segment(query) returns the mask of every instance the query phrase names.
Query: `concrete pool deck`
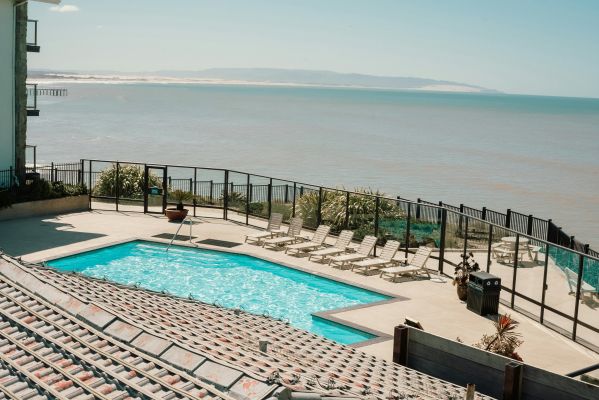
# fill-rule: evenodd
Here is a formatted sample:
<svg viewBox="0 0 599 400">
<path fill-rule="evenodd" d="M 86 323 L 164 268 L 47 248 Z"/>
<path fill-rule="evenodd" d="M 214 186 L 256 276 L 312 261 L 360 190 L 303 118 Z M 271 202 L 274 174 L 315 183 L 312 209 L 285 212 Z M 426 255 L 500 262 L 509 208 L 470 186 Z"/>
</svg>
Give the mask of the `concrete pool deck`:
<svg viewBox="0 0 599 400">
<path fill-rule="evenodd" d="M 458 300 L 450 280 L 446 276 L 443 282 L 437 279 L 392 283 L 375 276 L 364 276 L 345 270 L 340 270 L 252 245 L 243 244 L 230 250 L 256 256 L 321 275 L 382 291 L 402 298 L 398 301 L 388 302 L 383 304 L 332 313 L 333 317 L 345 322 L 367 327 L 391 335 L 394 327 L 408 317 L 420 320 L 426 331 L 451 339 L 458 337 L 465 343 L 471 344 L 479 340 L 483 333 L 491 333 L 493 328 L 491 320 L 468 311 L 463 303 Z M 134 212 L 93 211 L 39 218 L 32 218 L 0 222 L 0 247 L 9 254 L 23 257 L 23 261 L 40 261 L 136 238 L 156 240 L 155 235 L 176 232 L 178 224 L 169 223 L 165 217 Z M 525 362 L 558 373 L 567 373 L 599 362 L 599 355 L 520 314 L 504 306 L 500 306 L 500 312 L 512 314 L 520 323 L 519 327 L 524 343 L 518 350 Z M 194 242 L 208 238 L 242 243 L 245 234 L 255 232 L 255 228 L 245 226 L 235 222 L 203 217 L 202 222 L 193 226 Z M 392 340 L 386 340 L 362 347 L 363 351 L 390 360 L 392 353 Z M 214 210 L 214 217 L 222 216 L 222 211 Z M 201 247 L 224 250 L 220 247 L 202 245 Z M 182 234 L 188 234 L 188 228 L 184 226 Z"/>
</svg>

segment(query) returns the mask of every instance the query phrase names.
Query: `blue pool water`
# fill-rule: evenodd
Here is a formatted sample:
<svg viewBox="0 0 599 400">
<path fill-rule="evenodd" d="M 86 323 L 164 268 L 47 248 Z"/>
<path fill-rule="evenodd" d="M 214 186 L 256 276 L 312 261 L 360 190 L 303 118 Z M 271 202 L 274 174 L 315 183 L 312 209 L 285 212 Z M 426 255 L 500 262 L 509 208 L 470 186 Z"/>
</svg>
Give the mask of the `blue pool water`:
<svg viewBox="0 0 599 400">
<path fill-rule="evenodd" d="M 350 344 L 373 338 L 371 334 L 313 316 L 317 312 L 385 300 L 387 296 L 289 268 L 256 258 L 244 255 L 208 250 L 174 246 L 165 252 L 166 245 L 150 242 L 134 241 L 50 261 L 48 265 L 61 270 L 80 272 L 91 277 L 102 278 L 125 284 L 139 283 L 141 287 L 160 291 L 165 290 L 172 294 L 185 297 L 191 294 L 197 299 L 209 303 L 216 303 L 228 307 L 239 307 L 253 313 L 266 314 L 287 320 L 294 326 L 307 330 L 344 344 Z"/>
</svg>

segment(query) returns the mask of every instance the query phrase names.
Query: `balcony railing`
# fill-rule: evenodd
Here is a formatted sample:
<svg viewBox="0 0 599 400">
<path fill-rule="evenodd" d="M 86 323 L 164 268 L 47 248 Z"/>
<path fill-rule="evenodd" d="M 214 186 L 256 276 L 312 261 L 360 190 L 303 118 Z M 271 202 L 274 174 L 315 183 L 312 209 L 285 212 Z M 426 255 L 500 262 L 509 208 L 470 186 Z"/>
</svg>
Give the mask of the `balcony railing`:
<svg viewBox="0 0 599 400">
<path fill-rule="evenodd" d="M 37 38 L 38 34 L 37 29 L 37 25 L 38 21 L 29 19 L 27 21 L 27 50 L 29 52 L 40 52 L 40 47 L 37 42 Z"/>
<path fill-rule="evenodd" d="M 37 107 L 37 101 L 38 91 L 37 84 L 27 84 L 27 116 L 39 116 L 39 111 Z"/>
</svg>

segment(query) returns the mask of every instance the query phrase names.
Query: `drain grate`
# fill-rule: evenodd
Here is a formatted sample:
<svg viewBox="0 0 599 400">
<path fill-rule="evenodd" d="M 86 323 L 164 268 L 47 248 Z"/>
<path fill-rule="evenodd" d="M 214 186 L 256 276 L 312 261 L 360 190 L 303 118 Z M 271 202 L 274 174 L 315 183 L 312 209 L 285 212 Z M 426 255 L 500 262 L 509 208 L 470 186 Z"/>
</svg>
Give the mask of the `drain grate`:
<svg viewBox="0 0 599 400">
<path fill-rule="evenodd" d="M 162 239 L 167 239 L 169 240 L 173 238 L 173 234 L 171 233 L 163 233 L 152 236 L 152 237 Z M 190 236 L 188 235 L 177 235 L 174 240 L 183 241 L 188 241 L 190 240 Z M 191 239 L 193 239 L 197 238 L 196 236 L 192 236 Z"/>
<path fill-rule="evenodd" d="M 241 243 L 227 241 L 214 239 L 207 239 L 199 241 L 197 243 L 228 248 L 236 247 L 237 246 L 241 245 Z"/>
</svg>

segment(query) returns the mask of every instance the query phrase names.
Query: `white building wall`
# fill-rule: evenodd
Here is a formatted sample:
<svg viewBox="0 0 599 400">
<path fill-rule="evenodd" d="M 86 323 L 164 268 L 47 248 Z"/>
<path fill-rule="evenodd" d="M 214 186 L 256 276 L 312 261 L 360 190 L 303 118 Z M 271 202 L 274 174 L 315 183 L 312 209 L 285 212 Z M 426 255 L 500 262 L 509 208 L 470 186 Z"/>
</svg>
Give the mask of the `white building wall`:
<svg viewBox="0 0 599 400">
<path fill-rule="evenodd" d="M 15 132 L 14 123 L 14 87 L 15 81 L 13 60 L 14 56 L 14 15 L 13 0 L 0 0 L 0 170 L 8 169 L 9 167 L 14 166 L 14 136 Z"/>
</svg>

